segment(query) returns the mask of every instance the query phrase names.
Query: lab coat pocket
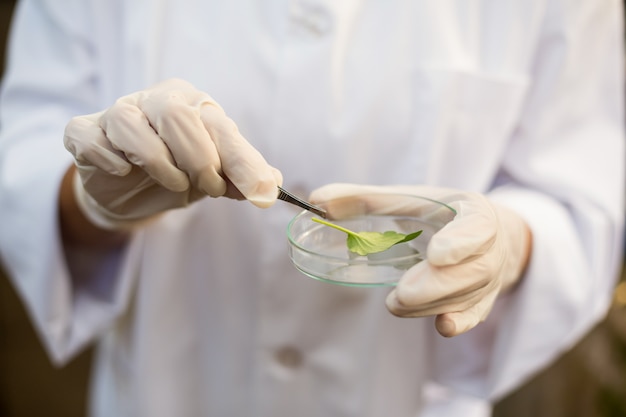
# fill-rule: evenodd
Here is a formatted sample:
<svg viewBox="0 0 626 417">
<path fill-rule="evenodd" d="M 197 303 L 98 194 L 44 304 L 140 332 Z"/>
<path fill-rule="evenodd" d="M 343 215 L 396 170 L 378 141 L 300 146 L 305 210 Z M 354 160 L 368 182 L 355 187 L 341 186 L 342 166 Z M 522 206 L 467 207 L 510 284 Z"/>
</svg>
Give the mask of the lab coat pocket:
<svg viewBox="0 0 626 417">
<path fill-rule="evenodd" d="M 423 144 L 425 163 L 425 181 L 429 183 L 478 191 L 483 191 L 488 188 L 497 172 L 505 148 L 515 129 L 520 115 L 528 85 L 527 79 L 523 76 L 473 71 L 464 71 L 453 69 L 428 69 L 417 69 L 414 77 L 415 106 L 414 131 L 418 141 Z"/>
</svg>

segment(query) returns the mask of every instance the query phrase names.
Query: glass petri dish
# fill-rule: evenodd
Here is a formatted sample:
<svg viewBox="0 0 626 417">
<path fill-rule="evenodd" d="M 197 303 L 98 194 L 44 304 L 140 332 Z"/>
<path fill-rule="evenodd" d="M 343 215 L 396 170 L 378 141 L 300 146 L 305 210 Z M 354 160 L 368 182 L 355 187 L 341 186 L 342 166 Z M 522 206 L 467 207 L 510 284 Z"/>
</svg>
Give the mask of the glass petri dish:
<svg viewBox="0 0 626 417">
<path fill-rule="evenodd" d="M 377 193 L 339 198 L 317 204 L 328 211 L 328 221 L 356 232 L 379 232 L 392 231 L 407 234 L 422 230 L 421 234 L 414 240 L 396 245 L 382 252 L 361 256 L 348 250 L 346 233 L 315 222 L 311 219 L 317 215 L 303 210 L 291 220 L 287 228 L 287 235 L 289 246 L 289 256 L 294 266 L 306 276 L 322 281 L 340 285 L 364 287 L 395 286 L 406 270 L 426 259 L 426 249 L 431 237 L 454 217 L 456 213 L 454 209 L 444 203 L 415 195 Z"/>
</svg>

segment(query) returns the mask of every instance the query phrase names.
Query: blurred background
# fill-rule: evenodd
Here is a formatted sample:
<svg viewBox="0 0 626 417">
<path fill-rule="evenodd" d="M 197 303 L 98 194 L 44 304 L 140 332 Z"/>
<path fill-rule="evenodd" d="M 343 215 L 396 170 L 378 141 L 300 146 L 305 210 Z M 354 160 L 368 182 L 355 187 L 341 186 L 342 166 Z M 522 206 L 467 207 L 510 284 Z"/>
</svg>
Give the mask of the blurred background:
<svg viewBox="0 0 626 417">
<path fill-rule="evenodd" d="M 495 408 L 494 417 L 626 417 L 626 274 L 623 269 L 621 283 L 616 287 L 614 302 L 606 319 L 595 328 L 576 346 L 547 369 L 538 374 L 519 389 L 500 401 Z M 87 350 L 62 369 L 54 368 L 49 361 L 28 319 L 22 304 L 6 276 L 0 268 L 0 417 L 38 417 L 45 416 L 81 417 L 86 415 L 86 398 L 92 354 L 92 350 Z M 4 66 L 5 42 L 15 0 L 0 0 L 0 76 Z"/>
</svg>

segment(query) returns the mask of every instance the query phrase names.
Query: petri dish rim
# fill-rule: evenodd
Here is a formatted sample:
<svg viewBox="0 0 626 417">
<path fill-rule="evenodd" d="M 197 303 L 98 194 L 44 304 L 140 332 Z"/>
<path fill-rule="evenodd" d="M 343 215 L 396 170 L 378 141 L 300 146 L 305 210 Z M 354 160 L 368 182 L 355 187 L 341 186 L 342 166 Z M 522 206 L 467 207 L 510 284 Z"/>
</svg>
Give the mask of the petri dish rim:
<svg viewBox="0 0 626 417">
<path fill-rule="evenodd" d="M 403 256 L 396 256 L 391 259 L 383 259 L 378 260 L 365 258 L 356 258 L 347 260 L 345 257 L 323 254 L 300 244 L 298 240 L 302 240 L 303 236 L 314 233 L 319 229 L 329 227 L 319 224 L 317 224 L 296 238 L 293 234 L 294 225 L 304 217 L 315 217 L 316 215 L 303 210 L 291 219 L 287 227 L 287 235 L 290 247 L 289 252 L 290 259 L 297 270 L 307 276 L 313 279 L 324 282 L 346 286 L 357 287 L 369 287 L 392 286 L 397 285 L 397 280 L 391 280 L 370 282 L 366 281 L 351 281 L 336 279 L 325 276 L 318 276 L 313 272 L 308 270 L 297 262 L 294 258 L 293 251 L 296 250 L 300 252 L 319 259 L 327 263 L 345 264 L 344 267 L 372 266 L 389 267 L 392 259 L 395 264 L 406 262 L 411 262 L 415 264 L 425 259 L 425 256 L 419 252 Z M 447 204 L 430 198 L 412 194 L 400 193 L 367 193 L 383 196 L 406 197 L 411 199 L 416 198 L 428 201 L 439 207 L 448 209 L 452 218 L 457 214 L 456 210 Z M 382 217 L 393 218 L 394 216 L 367 214 L 349 218 L 349 220 L 353 220 L 361 218 L 369 218 Z M 403 215 L 396 218 L 398 220 L 404 219 L 409 220 L 417 220 L 420 218 L 415 216 Z M 440 229 L 448 222 L 444 222 L 439 225 Z M 348 219 L 340 219 L 335 221 L 341 222 Z"/>
</svg>

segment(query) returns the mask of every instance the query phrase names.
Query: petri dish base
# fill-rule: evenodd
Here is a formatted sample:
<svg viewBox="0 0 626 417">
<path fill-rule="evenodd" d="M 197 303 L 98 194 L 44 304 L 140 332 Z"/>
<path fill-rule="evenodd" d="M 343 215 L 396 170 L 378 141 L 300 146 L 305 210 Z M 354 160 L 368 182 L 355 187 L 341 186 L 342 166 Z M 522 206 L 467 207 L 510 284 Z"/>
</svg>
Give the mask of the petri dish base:
<svg viewBox="0 0 626 417">
<path fill-rule="evenodd" d="M 376 207 L 364 202 L 371 201 L 371 196 L 351 197 L 349 202 L 330 201 L 319 205 L 327 207 L 332 218 L 333 207 L 342 207 L 341 218 L 331 219 L 331 222 L 356 232 L 368 231 L 383 232 L 391 230 L 406 234 L 422 230 L 421 235 L 411 241 L 395 245 L 382 252 L 361 256 L 348 250 L 345 233 L 325 225 L 313 221 L 314 214 L 304 211 L 294 217 L 288 226 L 289 256 L 294 266 L 306 276 L 322 281 L 340 285 L 366 287 L 394 286 L 408 269 L 425 259 L 427 246 L 431 236 L 455 216 L 455 211 L 447 205 L 418 196 L 391 194 L 376 194 Z M 398 210 L 401 214 L 389 214 Z"/>
</svg>

